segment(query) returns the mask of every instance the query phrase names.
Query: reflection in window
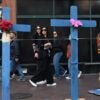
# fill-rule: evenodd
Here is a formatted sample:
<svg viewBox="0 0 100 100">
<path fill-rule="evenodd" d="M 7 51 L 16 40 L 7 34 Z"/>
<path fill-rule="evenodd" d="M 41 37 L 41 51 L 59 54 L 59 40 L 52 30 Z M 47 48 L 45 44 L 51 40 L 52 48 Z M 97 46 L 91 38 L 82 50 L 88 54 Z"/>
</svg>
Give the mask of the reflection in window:
<svg viewBox="0 0 100 100">
<path fill-rule="evenodd" d="M 69 9 L 67 8 L 69 8 L 69 4 L 68 0 L 25 0 L 27 1 L 22 0 L 18 0 L 17 3 L 17 8 L 18 8 L 17 12 L 18 10 L 17 14 L 20 15 L 52 15 L 53 13 L 53 9 L 55 12 L 55 14 L 60 15 L 60 14 L 64 15 L 67 14 Z"/>
<path fill-rule="evenodd" d="M 86 14 L 84 15 L 89 14 L 89 11 L 90 7 L 89 9 L 90 5 L 90 0 L 75 0 L 75 3 L 78 7 L 79 14 Z"/>
<path fill-rule="evenodd" d="M 100 0 L 92 0 L 91 3 L 93 5 L 92 8 L 92 14 L 94 14 L 98 15 L 99 14 L 100 16 Z"/>
</svg>

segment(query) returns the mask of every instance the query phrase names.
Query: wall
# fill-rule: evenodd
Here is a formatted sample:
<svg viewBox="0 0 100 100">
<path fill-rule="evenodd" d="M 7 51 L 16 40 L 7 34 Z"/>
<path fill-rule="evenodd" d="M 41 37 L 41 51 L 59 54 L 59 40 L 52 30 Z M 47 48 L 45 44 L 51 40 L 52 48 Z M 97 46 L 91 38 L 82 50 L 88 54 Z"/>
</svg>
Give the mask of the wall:
<svg viewBox="0 0 100 100">
<path fill-rule="evenodd" d="M 12 23 L 16 23 L 16 0 L 2 0 L 1 6 L 4 7 L 10 7 L 10 12 L 11 10 L 10 14 L 11 12 L 10 17 L 11 15 L 11 21 Z"/>
<path fill-rule="evenodd" d="M 22 34 L 24 33 L 18 34 L 18 38 L 20 46 L 21 55 L 21 63 L 24 64 L 29 69 L 34 67 L 35 69 L 34 63 L 35 65 L 35 61 L 33 58 L 32 42 L 33 38 L 32 37 L 35 31 L 36 26 L 39 25 L 43 27 L 44 26 L 48 27 L 49 31 L 49 35 L 52 35 L 52 31 L 55 29 L 61 33 L 61 35 L 65 41 L 65 47 L 66 45 L 68 40 L 68 37 L 70 33 L 70 29 L 65 27 L 58 28 L 52 27 L 50 25 L 50 19 L 53 18 L 69 19 L 71 17 L 69 16 L 70 10 L 70 6 L 73 5 L 77 5 L 78 9 L 78 15 L 79 19 L 86 19 L 90 20 L 93 19 L 97 21 L 97 27 L 95 28 L 84 28 L 86 29 L 80 28 L 79 31 L 79 68 L 85 73 L 91 73 L 100 72 L 100 63 L 99 65 L 100 59 L 100 55 L 97 54 L 96 37 L 98 33 L 100 30 L 100 7 L 100 2 L 97 2 L 100 0 L 71 0 L 73 1 L 69 0 L 3 0 L 3 4 L 2 5 L 4 6 L 9 5 L 7 6 L 11 7 L 11 20 L 14 22 L 20 23 L 29 24 L 32 26 L 32 29 L 30 33 Z M 64 55 L 61 61 L 61 63 L 65 65 L 64 67 L 66 68 L 67 64 L 67 58 L 66 60 Z M 7 3 L 4 2 L 7 1 Z M 65 48 L 66 51 L 66 46 Z M 31 74 L 31 69 L 30 72 Z M 16 15 L 17 13 L 17 17 Z"/>
</svg>

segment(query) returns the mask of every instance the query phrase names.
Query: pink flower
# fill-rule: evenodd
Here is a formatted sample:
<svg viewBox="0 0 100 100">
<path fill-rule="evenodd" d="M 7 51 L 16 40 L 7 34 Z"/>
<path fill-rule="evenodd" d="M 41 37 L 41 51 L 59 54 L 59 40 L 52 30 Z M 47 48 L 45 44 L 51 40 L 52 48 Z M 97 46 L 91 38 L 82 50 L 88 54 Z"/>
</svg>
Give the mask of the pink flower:
<svg viewBox="0 0 100 100">
<path fill-rule="evenodd" d="M 75 27 L 75 28 L 79 28 L 78 27 L 83 25 L 81 21 L 80 20 L 70 19 L 70 21 L 71 25 Z"/>
<path fill-rule="evenodd" d="M 77 20 L 77 24 L 80 26 L 82 26 L 83 25 L 81 21 L 79 20 Z"/>
<path fill-rule="evenodd" d="M 75 20 L 73 19 L 71 19 L 70 22 L 73 26 L 75 24 Z"/>
</svg>

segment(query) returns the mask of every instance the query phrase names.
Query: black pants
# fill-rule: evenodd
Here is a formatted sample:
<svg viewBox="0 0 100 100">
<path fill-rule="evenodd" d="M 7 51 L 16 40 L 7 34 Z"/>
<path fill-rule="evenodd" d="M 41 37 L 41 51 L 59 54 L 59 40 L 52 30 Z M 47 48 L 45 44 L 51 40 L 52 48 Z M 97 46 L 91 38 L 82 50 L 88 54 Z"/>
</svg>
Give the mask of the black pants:
<svg viewBox="0 0 100 100">
<path fill-rule="evenodd" d="M 48 81 L 47 82 L 47 84 L 52 84 L 54 82 L 53 79 L 53 69 L 51 65 L 50 67 L 50 59 L 48 55 L 48 53 L 49 52 L 45 51 L 40 52 L 42 53 L 42 57 L 41 58 L 43 59 L 40 59 L 36 62 L 38 62 L 38 69 L 34 76 L 30 79 L 34 82 L 36 82 L 34 83 L 44 80 Z"/>
</svg>

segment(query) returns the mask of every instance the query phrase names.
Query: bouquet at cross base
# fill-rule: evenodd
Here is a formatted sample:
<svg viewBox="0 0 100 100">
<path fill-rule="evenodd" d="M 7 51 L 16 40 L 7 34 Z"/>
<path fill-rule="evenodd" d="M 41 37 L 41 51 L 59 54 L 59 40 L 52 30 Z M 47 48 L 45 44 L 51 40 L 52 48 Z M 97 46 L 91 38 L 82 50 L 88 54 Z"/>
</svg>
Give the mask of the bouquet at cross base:
<svg viewBox="0 0 100 100">
<path fill-rule="evenodd" d="M 0 29 L 4 32 L 10 33 L 8 32 L 11 30 L 12 24 L 10 21 L 6 20 L 2 20 L 0 23 Z"/>
</svg>

